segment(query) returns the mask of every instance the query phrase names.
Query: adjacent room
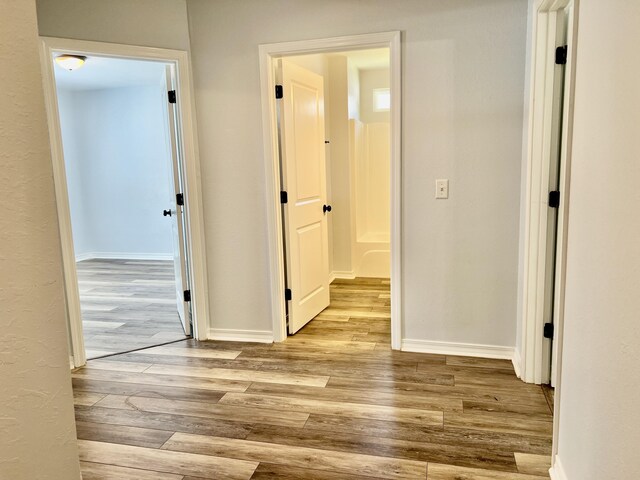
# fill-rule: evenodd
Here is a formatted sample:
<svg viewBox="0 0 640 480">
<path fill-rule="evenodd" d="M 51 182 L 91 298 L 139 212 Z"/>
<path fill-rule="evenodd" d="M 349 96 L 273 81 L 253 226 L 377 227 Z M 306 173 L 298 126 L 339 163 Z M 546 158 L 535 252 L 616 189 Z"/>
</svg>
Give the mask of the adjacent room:
<svg viewBox="0 0 640 480">
<path fill-rule="evenodd" d="M 391 300 L 390 295 L 390 187 L 391 183 L 390 144 L 390 72 L 388 47 L 350 51 L 290 56 L 275 61 L 276 75 L 284 85 L 283 97 L 278 105 L 283 189 L 287 191 L 287 203 L 283 205 L 287 278 L 292 290 L 292 303 L 288 312 L 289 341 L 321 344 L 328 341 L 341 343 L 356 342 L 355 347 L 367 347 L 378 343 L 390 347 Z M 300 133 L 304 120 L 298 113 L 305 98 L 301 93 L 315 82 L 322 87 L 319 96 L 308 97 L 319 105 L 316 121 L 321 124 L 314 139 L 319 149 L 304 145 Z M 300 216 L 296 210 L 310 206 L 308 185 L 320 186 L 315 217 Z M 311 310 L 307 306 L 317 301 L 312 296 L 324 296 Z M 302 168 L 308 178 L 299 177 Z M 309 151 L 318 152 L 317 156 L 308 156 Z M 319 165 L 309 165 L 310 157 Z M 319 238 L 312 237 L 315 230 Z M 309 225 L 319 225 L 316 230 Z"/>
<path fill-rule="evenodd" d="M 58 54 L 53 60 L 72 230 L 86 356 L 90 359 L 138 349 L 187 338 L 183 324 L 186 316 L 180 285 L 182 255 L 178 229 L 171 135 L 167 95 L 167 65 L 161 63 L 102 57 Z"/>
</svg>

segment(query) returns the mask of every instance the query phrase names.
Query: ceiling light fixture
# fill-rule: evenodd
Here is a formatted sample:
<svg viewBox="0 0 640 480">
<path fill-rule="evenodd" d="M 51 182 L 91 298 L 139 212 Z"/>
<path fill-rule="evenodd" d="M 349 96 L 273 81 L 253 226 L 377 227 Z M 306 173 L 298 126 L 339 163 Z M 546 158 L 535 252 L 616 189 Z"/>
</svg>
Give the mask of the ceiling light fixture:
<svg viewBox="0 0 640 480">
<path fill-rule="evenodd" d="M 65 54 L 55 57 L 56 63 L 63 68 L 69 71 L 77 70 L 83 66 L 85 62 L 87 57 L 76 55 Z"/>
</svg>

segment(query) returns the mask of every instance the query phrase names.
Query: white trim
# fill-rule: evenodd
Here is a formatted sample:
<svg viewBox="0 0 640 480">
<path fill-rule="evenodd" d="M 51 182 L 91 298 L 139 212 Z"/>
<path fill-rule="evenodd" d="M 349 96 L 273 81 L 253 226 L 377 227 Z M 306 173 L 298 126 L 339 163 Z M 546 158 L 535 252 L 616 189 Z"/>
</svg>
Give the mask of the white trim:
<svg viewBox="0 0 640 480">
<path fill-rule="evenodd" d="M 522 378 L 521 360 L 521 356 L 519 350 L 515 348 L 513 353 L 512 362 L 516 376 L 519 378 Z"/>
<path fill-rule="evenodd" d="M 553 350 L 552 371 L 550 380 L 555 386 L 551 479 L 556 480 L 567 480 L 558 455 L 562 389 L 561 383 L 564 312 L 565 267 L 566 267 L 569 195 L 572 149 L 573 110 L 574 100 L 579 0 L 535 0 L 529 13 L 532 17 L 531 43 L 532 47 L 531 66 L 531 83 L 529 103 L 529 129 L 527 139 L 527 186 L 525 222 L 525 235 L 522 325 L 521 377 L 525 382 L 536 383 L 541 382 L 542 349 L 536 349 L 536 342 L 541 336 L 543 319 L 529 314 L 527 297 L 536 293 L 537 287 L 528 283 L 530 278 L 536 283 L 535 277 L 529 277 L 529 269 L 535 267 L 539 260 L 529 253 L 536 248 L 535 237 L 530 245 L 531 227 L 537 228 L 542 222 L 533 222 L 531 211 L 540 198 L 535 198 L 531 193 L 532 172 L 536 161 L 532 154 L 534 142 L 541 140 L 535 136 L 535 128 L 541 129 L 540 123 L 544 121 L 544 116 L 533 109 L 536 105 L 535 98 L 539 98 L 538 105 L 542 103 L 538 85 L 545 81 L 536 77 L 539 73 L 536 67 L 540 60 L 536 58 L 540 34 L 547 38 L 546 26 L 539 29 L 538 21 L 546 23 L 549 16 L 559 9 L 566 8 L 569 14 L 567 20 L 567 37 L 568 53 L 565 74 L 565 90 L 564 95 L 562 145 L 559 188 L 561 193 L 560 206 L 558 212 L 558 230 L 556 244 L 556 264 L 554 302 L 554 314 L 555 336 Z"/>
<path fill-rule="evenodd" d="M 403 339 L 402 342 L 402 351 L 421 353 L 464 356 L 485 358 L 502 359 L 512 360 L 514 355 L 514 348 L 510 347 L 490 345 L 449 342 Z"/>
<path fill-rule="evenodd" d="M 110 259 L 121 260 L 149 260 L 172 261 L 174 258 L 172 253 L 136 253 L 114 252 L 89 252 L 81 254 L 75 256 L 76 262 L 88 260 Z"/>
<path fill-rule="evenodd" d="M 332 272 L 330 277 L 332 280 L 335 279 L 354 279 L 356 278 L 355 271 L 351 270 L 352 271 L 334 271 Z"/>
<path fill-rule="evenodd" d="M 549 372 L 542 366 L 549 363 L 544 357 L 546 351 L 543 347 L 545 268 L 546 264 L 548 183 L 549 178 L 548 163 L 545 158 L 545 147 L 548 147 L 551 118 L 550 90 L 549 65 L 554 65 L 552 54 L 555 46 L 549 48 L 550 30 L 555 34 L 556 11 L 568 7 L 576 8 L 577 0 L 534 0 L 531 11 L 532 23 L 529 106 L 526 158 L 527 179 L 525 201 L 525 221 L 523 270 L 521 349 L 521 378 L 528 383 L 545 383 L 549 381 Z M 573 76 L 574 48 L 576 23 L 574 14 L 569 20 L 567 36 L 569 48 L 569 54 L 565 75 L 565 91 L 563 121 L 563 154 L 560 167 L 560 202 L 557 238 L 554 319 L 556 331 L 562 329 L 562 299 L 564 287 L 563 267 L 566 254 L 567 203 L 569 194 L 568 173 L 570 166 L 570 128 L 572 113 L 570 106 L 572 102 L 574 81 Z M 554 348 L 554 360 L 558 362 L 561 339 L 556 336 Z"/>
<path fill-rule="evenodd" d="M 549 469 L 549 473 L 551 480 L 569 480 L 564 470 L 561 462 L 559 456 L 556 455 L 554 459 L 553 466 Z"/>
<path fill-rule="evenodd" d="M 248 330 L 226 329 L 222 329 L 210 328 L 208 334 L 208 338 L 212 340 L 225 341 L 253 342 L 260 343 L 273 343 L 273 335 L 271 331 L 261 330 Z"/>
<path fill-rule="evenodd" d="M 399 31 L 389 32 L 260 45 L 259 50 L 264 154 L 266 177 L 268 244 L 271 284 L 272 309 L 271 313 L 274 342 L 286 340 L 286 311 L 284 297 L 284 262 L 281 205 L 279 196 L 280 188 L 280 170 L 278 152 L 276 108 L 273 93 L 275 86 L 273 59 L 284 56 L 370 48 L 390 48 L 391 92 L 391 289 L 391 345 L 393 349 L 400 349 L 402 332 L 401 255 L 401 91 L 401 35 Z"/>
<path fill-rule="evenodd" d="M 90 253 L 77 254 L 75 255 L 75 259 L 76 263 L 87 260 L 89 260 L 97 258 L 95 253 L 94 253 L 88 252 Z"/>
<path fill-rule="evenodd" d="M 568 223 L 569 219 L 570 187 L 575 90 L 576 61 L 578 30 L 578 20 L 579 0 L 573 0 L 568 4 L 569 9 L 567 39 L 568 43 L 567 67 L 565 74 L 567 88 L 565 92 L 564 115 L 565 129 L 562 140 L 562 157 L 563 163 L 560 175 L 560 189 L 565 192 L 562 198 L 558 214 L 558 235 L 556 251 L 556 282 L 554 311 L 555 339 L 553 349 L 551 383 L 555 387 L 554 402 L 554 418 L 552 451 L 553 467 L 558 461 L 558 480 L 562 480 L 566 477 L 558 456 L 558 447 L 562 391 L 561 386 L 562 362 L 562 355 L 564 340 L 564 319 Z"/>
<path fill-rule="evenodd" d="M 192 293 L 192 307 L 195 339 L 207 339 L 209 320 L 208 288 L 202 200 L 200 180 L 200 165 L 196 135 L 195 110 L 189 54 L 185 51 L 48 37 L 40 37 L 41 65 L 46 108 L 49 127 L 56 200 L 61 236 L 66 302 L 69 321 L 72 352 L 75 366 L 79 367 L 86 363 L 75 260 L 68 196 L 52 56 L 54 52 L 134 59 L 174 64 L 177 73 L 179 114 L 183 148 L 186 219 L 186 228 L 190 260 L 190 281 Z"/>
</svg>

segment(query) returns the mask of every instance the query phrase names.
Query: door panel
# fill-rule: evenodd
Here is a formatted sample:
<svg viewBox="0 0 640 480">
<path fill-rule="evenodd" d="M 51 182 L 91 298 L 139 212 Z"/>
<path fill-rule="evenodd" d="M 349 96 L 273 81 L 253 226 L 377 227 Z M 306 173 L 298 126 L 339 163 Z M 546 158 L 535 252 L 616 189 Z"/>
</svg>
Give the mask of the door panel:
<svg viewBox="0 0 640 480">
<path fill-rule="evenodd" d="M 318 101 L 318 92 L 296 81 L 292 81 L 291 89 L 293 113 L 293 130 L 295 150 L 295 161 L 293 166 L 296 172 L 296 197 L 298 201 L 312 200 L 321 198 L 322 194 L 320 173 L 321 153 L 317 140 L 320 134 L 319 127 L 317 120 L 319 118 L 316 105 Z M 324 144 L 322 144 L 322 155 L 324 152 Z"/>
<path fill-rule="evenodd" d="M 301 273 L 300 294 L 300 301 L 303 302 L 314 292 L 323 286 L 324 271 L 323 268 L 322 256 L 316 254 L 324 249 L 322 234 L 322 227 L 321 223 L 315 223 L 298 229 L 299 260 Z"/>
<path fill-rule="evenodd" d="M 282 61 L 282 78 L 284 95 L 282 101 L 283 187 L 288 193 L 289 200 L 284 210 L 288 286 L 291 290 L 292 298 L 289 307 L 289 334 L 295 333 L 329 305 L 328 236 L 326 215 L 322 207 L 327 203 L 325 159 L 323 77 L 286 61 Z"/>
<path fill-rule="evenodd" d="M 170 218 L 172 226 L 172 233 L 174 260 L 174 268 L 177 309 L 185 334 L 191 336 L 191 320 L 190 303 L 184 300 L 184 291 L 189 289 L 188 285 L 184 228 L 184 207 L 177 204 L 176 195 L 183 192 L 180 172 L 181 172 L 180 144 L 179 131 L 177 120 L 177 104 L 168 103 L 168 118 L 169 136 L 172 164 L 172 190 L 173 194 L 170 202 L 172 214 Z M 166 75 L 167 91 L 176 89 L 175 77 L 171 66 L 167 66 Z"/>
</svg>

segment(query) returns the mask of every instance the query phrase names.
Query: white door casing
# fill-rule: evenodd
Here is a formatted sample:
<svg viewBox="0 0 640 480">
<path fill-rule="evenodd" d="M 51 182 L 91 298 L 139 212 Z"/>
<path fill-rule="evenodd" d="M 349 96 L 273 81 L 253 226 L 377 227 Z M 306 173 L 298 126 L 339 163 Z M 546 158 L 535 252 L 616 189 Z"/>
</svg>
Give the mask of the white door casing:
<svg viewBox="0 0 640 480">
<path fill-rule="evenodd" d="M 273 62 L 288 56 L 349 51 L 358 49 L 389 48 L 391 73 L 391 260 L 391 348 L 398 350 L 402 348 L 402 202 L 402 143 L 401 139 L 402 99 L 402 33 L 397 31 L 375 33 L 265 44 L 259 45 L 259 53 L 265 171 L 267 175 L 266 190 L 266 205 L 268 249 L 271 278 L 271 297 L 272 301 L 271 316 L 274 342 L 286 340 L 286 316 L 285 285 L 286 280 L 284 216 L 280 195 L 283 186 L 278 126 L 278 103 L 273 94 L 277 79 Z"/>
<path fill-rule="evenodd" d="M 519 368 L 519 375 L 525 382 L 558 384 L 561 356 L 567 218 L 571 154 L 571 135 L 573 107 L 575 37 L 577 29 L 574 0 L 536 0 L 530 4 L 531 34 L 530 85 L 527 97 L 528 111 L 525 158 L 527 175 L 524 208 L 525 226 L 523 250 L 522 328 L 519 354 L 514 362 Z M 563 81 L 561 76 L 562 68 L 555 64 L 555 47 L 567 43 L 567 58 Z M 548 206 L 549 190 L 558 188 L 560 200 L 557 212 Z M 552 314 L 554 325 L 553 345 L 543 336 L 544 324 L 551 321 Z M 558 149 L 560 162 L 551 165 L 550 158 L 558 159 Z M 558 236 L 554 243 L 550 243 L 551 233 Z M 550 252 L 550 244 L 556 247 Z M 556 402 L 560 392 L 556 390 Z M 550 363 L 551 350 L 554 358 Z M 551 227 L 557 226 L 556 233 Z"/>
<path fill-rule="evenodd" d="M 181 154 L 184 161 L 183 181 L 186 216 L 187 255 L 190 259 L 188 273 L 191 287 L 194 335 L 198 340 L 208 339 L 209 310 L 203 211 L 200 180 L 200 167 L 196 138 L 195 107 L 193 98 L 189 55 L 186 51 L 51 37 L 40 37 L 41 67 L 43 74 L 43 84 L 52 154 L 53 173 L 63 261 L 63 273 L 68 320 L 72 367 L 80 367 L 86 364 L 81 313 L 74 252 L 64 160 L 54 71 L 53 54 L 60 53 L 134 59 L 167 63 L 174 65 L 178 87 L 177 91 L 179 131 L 181 135 Z"/>
<path fill-rule="evenodd" d="M 177 309 L 185 334 L 191 336 L 191 315 L 189 302 L 185 301 L 184 291 L 188 289 L 184 227 L 184 207 L 177 204 L 177 194 L 182 194 L 182 180 L 180 174 L 181 169 L 179 129 L 177 127 L 177 103 L 168 103 L 168 129 L 171 155 L 172 189 L 173 194 L 169 200 L 171 216 L 174 268 Z M 166 83 L 167 91 L 175 91 L 177 87 L 173 67 L 169 65 L 166 68 Z"/>
<path fill-rule="evenodd" d="M 549 41 L 549 47 L 551 51 L 549 55 L 548 66 L 552 71 L 547 79 L 549 83 L 547 87 L 552 93 L 548 99 L 551 103 L 551 117 L 548 130 L 544 132 L 546 152 L 548 159 L 548 191 L 559 191 L 563 126 L 563 109 L 565 82 L 565 64 L 555 64 L 555 49 L 567 44 L 567 18 L 564 10 L 559 10 L 554 17 L 554 21 L 550 22 Z M 556 285 L 556 253 L 558 230 L 558 211 L 547 203 L 547 230 L 543 322 L 554 324 L 554 300 Z M 552 365 L 552 345 L 553 339 L 544 338 L 542 346 L 542 383 L 554 383 L 551 375 Z"/>
<path fill-rule="evenodd" d="M 289 334 L 295 333 L 330 304 L 329 281 L 328 236 L 327 215 L 323 208 L 327 201 L 326 186 L 323 77 L 284 60 L 282 64 L 283 97 L 282 102 L 282 156 L 283 188 L 288 192 L 288 200 L 284 209 L 286 256 L 288 286 L 291 290 L 291 300 L 289 304 Z"/>
</svg>

